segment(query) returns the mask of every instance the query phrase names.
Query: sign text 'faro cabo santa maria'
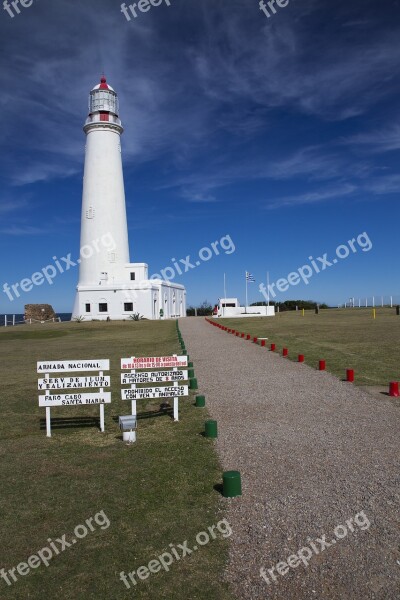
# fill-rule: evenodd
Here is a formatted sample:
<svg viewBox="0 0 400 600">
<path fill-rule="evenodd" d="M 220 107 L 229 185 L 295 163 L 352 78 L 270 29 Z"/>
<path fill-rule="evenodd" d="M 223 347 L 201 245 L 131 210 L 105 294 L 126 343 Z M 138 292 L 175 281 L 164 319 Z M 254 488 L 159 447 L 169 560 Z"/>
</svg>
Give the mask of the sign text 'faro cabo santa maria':
<svg viewBox="0 0 400 600">
<path fill-rule="evenodd" d="M 55 395 L 49 395 L 39 396 L 39 407 L 63 406 L 76 405 L 76 406 L 83 405 L 94 405 L 107 404 L 111 403 L 111 392 L 107 392 L 102 394 L 77 394 Z"/>
</svg>

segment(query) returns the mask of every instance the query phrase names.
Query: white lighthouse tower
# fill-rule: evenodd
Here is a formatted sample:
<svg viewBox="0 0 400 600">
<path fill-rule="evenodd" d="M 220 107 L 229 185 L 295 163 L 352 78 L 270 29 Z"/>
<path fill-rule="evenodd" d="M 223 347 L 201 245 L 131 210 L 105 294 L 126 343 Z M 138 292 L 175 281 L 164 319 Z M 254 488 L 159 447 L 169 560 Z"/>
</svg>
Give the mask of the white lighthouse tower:
<svg viewBox="0 0 400 600">
<path fill-rule="evenodd" d="M 118 95 L 107 83 L 106 78 L 102 76 L 100 84 L 93 88 L 89 97 L 89 114 L 84 127 L 86 143 L 82 204 L 80 266 L 76 298 L 72 318 L 97 319 L 127 319 L 135 313 L 150 319 L 182 317 L 186 315 L 186 294 L 184 286 L 157 278 L 148 279 L 148 265 L 144 263 L 130 263 L 129 245 L 121 151 L 121 136 L 123 129 L 119 115 Z"/>
</svg>

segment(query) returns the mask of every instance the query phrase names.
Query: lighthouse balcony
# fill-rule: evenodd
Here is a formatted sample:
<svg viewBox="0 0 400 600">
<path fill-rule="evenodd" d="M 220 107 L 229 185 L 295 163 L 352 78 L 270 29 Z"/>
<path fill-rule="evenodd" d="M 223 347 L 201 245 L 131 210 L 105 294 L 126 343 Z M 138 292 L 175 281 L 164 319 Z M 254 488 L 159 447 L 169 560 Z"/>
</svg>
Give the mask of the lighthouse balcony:
<svg viewBox="0 0 400 600">
<path fill-rule="evenodd" d="M 89 115 L 84 125 L 88 125 L 96 123 L 102 123 L 107 122 L 118 125 L 118 126 L 122 126 L 121 120 L 117 116 L 107 112 L 102 113 L 96 113 Z"/>
</svg>

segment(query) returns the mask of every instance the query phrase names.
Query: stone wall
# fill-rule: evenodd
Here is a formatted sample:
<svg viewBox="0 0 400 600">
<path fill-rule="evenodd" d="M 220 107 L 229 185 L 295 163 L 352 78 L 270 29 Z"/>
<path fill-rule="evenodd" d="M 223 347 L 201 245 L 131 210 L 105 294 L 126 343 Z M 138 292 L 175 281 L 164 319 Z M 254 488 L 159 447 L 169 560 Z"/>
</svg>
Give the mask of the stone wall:
<svg viewBox="0 0 400 600">
<path fill-rule="evenodd" d="M 56 314 L 54 311 L 52 306 L 48 304 L 29 304 L 25 306 L 25 320 L 29 320 L 29 319 L 41 321 L 46 321 L 50 319 L 56 318 Z"/>
</svg>

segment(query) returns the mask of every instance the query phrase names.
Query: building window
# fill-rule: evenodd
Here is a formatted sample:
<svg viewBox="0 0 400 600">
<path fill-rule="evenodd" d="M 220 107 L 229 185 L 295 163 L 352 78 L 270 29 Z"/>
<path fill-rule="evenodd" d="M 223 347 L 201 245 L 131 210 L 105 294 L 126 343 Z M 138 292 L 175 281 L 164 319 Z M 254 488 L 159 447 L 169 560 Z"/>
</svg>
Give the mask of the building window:
<svg viewBox="0 0 400 600">
<path fill-rule="evenodd" d="M 99 306 L 99 312 L 103 313 L 108 312 L 108 304 L 106 303 L 100 303 Z"/>
<path fill-rule="evenodd" d="M 91 305 L 89 304 L 85 304 L 85 309 L 87 313 L 90 313 L 91 311 Z"/>
<path fill-rule="evenodd" d="M 133 303 L 125 303 L 124 306 L 124 311 L 127 312 L 133 312 Z"/>
<path fill-rule="evenodd" d="M 130 275 L 131 281 L 135 281 L 135 272 L 131 272 Z"/>
</svg>

